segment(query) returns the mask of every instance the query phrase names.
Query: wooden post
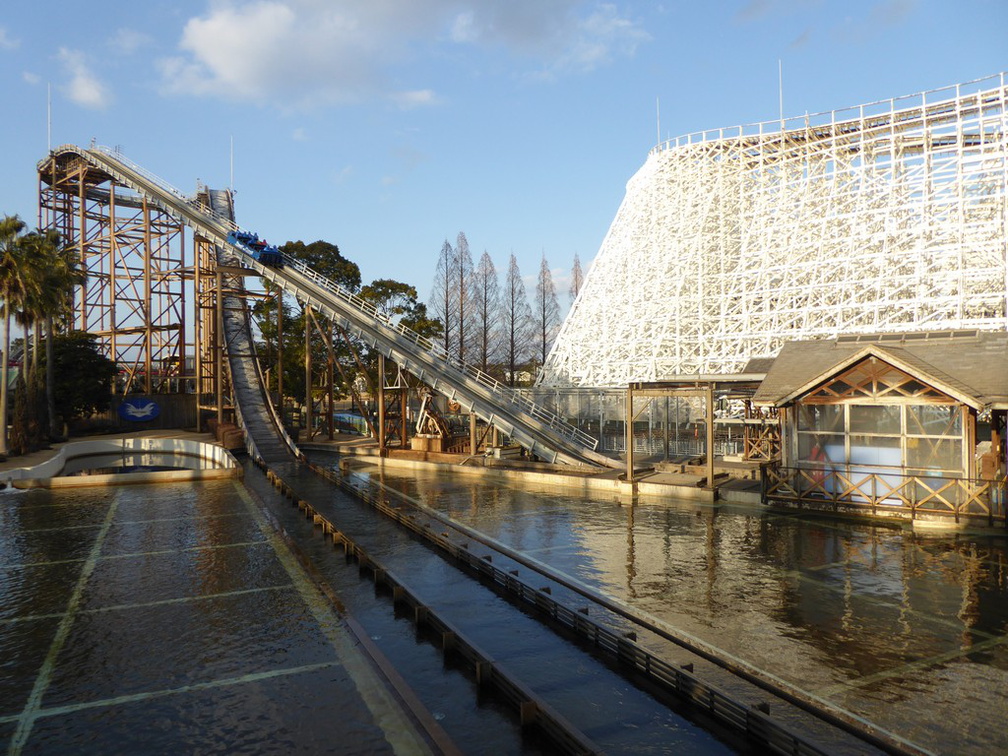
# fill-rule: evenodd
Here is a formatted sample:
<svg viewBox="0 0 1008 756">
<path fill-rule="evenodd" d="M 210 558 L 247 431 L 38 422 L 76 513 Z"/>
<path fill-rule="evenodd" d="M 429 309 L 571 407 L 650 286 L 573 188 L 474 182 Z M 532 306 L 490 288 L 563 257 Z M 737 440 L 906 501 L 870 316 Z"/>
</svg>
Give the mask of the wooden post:
<svg viewBox="0 0 1008 756">
<path fill-rule="evenodd" d="M 385 456 L 385 393 L 384 389 L 385 383 L 385 359 L 384 354 L 379 353 L 378 358 L 378 379 L 377 383 L 378 405 L 378 436 L 379 456 Z"/>
<path fill-rule="evenodd" d="M 334 368 L 335 359 L 333 345 L 332 325 L 330 321 L 327 341 L 328 359 L 327 369 L 328 391 L 327 400 L 328 404 L 327 413 L 327 422 L 328 438 L 330 441 L 334 439 Z"/>
<path fill-rule="evenodd" d="M 714 487 L 714 404 L 713 383 L 709 382 L 706 389 L 707 421 L 706 441 L 707 449 L 708 486 L 712 491 Z"/>
<path fill-rule="evenodd" d="M 632 384 L 628 384 L 627 393 L 625 417 L 625 439 L 627 466 L 626 478 L 629 483 L 634 483 L 634 461 L 633 438 L 633 391 Z"/>
<path fill-rule="evenodd" d="M 216 295 L 215 299 L 216 309 L 215 316 L 216 324 L 214 338 L 215 360 L 215 385 L 218 428 L 223 422 L 223 352 L 224 348 L 223 339 L 223 274 L 218 270 L 216 274 Z"/>
<path fill-rule="evenodd" d="M 312 397 L 311 393 L 312 385 L 311 375 L 312 365 L 310 340 L 311 326 L 310 320 L 311 306 L 306 303 L 304 323 L 305 331 L 305 358 L 304 362 L 305 372 L 305 409 L 304 418 L 305 436 L 306 440 L 310 440 L 312 436 Z"/>
<path fill-rule="evenodd" d="M 278 287 L 277 293 L 277 374 L 278 392 L 281 422 L 284 422 L 284 412 L 285 404 L 283 386 L 283 289 Z"/>
<path fill-rule="evenodd" d="M 409 392 L 409 387 L 404 370 L 401 374 L 402 384 L 400 389 L 401 397 L 401 408 L 400 412 L 401 422 L 400 445 L 402 449 L 408 448 L 408 428 L 407 419 Z"/>
<path fill-rule="evenodd" d="M 665 395 L 665 402 L 664 427 L 664 459 L 667 463 L 669 459 L 670 447 L 669 420 L 669 411 L 670 407 L 669 396 Z"/>
<path fill-rule="evenodd" d="M 205 315 L 198 310 L 194 322 L 194 332 L 195 338 L 194 345 L 196 400 L 196 433 L 203 433 L 202 420 L 202 401 L 204 385 L 204 368 L 203 361 L 206 336 L 203 332 L 203 328 Z M 205 253 L 205 246 L 195 242 L 194 249 L 195 262 L 193 268 L 193 288 L 196 293 L 197 308 L 206 302 L 200 300 L 199 293 L 203 291 L 202 272 L 202 257 Z M 110 199 L 112 194 L 110 189 Z"/>
<path fill-rule="evenodd" d="M 476 433 L 477 427 L 477 417 L 474 412 L 470 412 L 470 454 L 474 457 L 477 453 L 477 437 Z"/>
</svg>

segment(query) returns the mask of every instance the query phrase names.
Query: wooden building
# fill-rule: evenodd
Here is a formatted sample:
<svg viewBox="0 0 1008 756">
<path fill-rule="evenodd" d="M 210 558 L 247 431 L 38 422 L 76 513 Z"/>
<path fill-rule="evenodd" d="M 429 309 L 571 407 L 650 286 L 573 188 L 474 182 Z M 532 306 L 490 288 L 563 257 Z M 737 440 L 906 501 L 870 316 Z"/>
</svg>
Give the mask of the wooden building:
<svg viewBox="0 0 1008 756">
<path fill-rule="evenodd" d="M 764 478 L 764 497 L 768 502 L 862 510 L 914 519 L 932 515 L 1006 522 L 1005 501 L 1005 436 L 1008 407 L 1008 332 L 945 331 L 907 334 L 860 335 L 785 344 L 753 398 L 754 405 L 778 409 L 781 419 L 781 460 L 767 468 Z"/>
</svg>

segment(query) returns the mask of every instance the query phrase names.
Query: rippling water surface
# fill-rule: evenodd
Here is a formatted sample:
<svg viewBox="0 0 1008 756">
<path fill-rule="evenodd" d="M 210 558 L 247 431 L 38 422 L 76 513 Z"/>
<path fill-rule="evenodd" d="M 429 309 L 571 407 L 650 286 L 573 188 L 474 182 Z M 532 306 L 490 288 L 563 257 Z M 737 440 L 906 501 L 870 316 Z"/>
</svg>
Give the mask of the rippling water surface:
<svg viewBox="0 0 1008 756">
<path fill-rule="evenodd" d="M 482 480 L 473 476 L 384 471 L 354 463 L 353 469 L 381 481 L 507 544 L 632 604 L 721 649 L 930 750 L 947 753 L 988 754 L 1008 750 L 1005 722 L 1008 712 L 1008 543 L 1001 535 L 931 535 L 856 522 L 769 514 L 756 508 L 678 504 L 622 505 L 618 502 L 568 496 L 549 489 Z"/>
<path fill-rule="evenodd" d="M 40 490 L 0 493 L 0 748 L 10 753 L 258 753 L 325 752 L 336 742 L 363 753 L 390 752 L 389 744 L 358 692 L 359 679 L 346 664 L 338 619 L 316 602 L 295 570 L 289 569 L 243 490 L 233 481 L 194 484 L 135 486 L 55 492 Z"/>
</svg>

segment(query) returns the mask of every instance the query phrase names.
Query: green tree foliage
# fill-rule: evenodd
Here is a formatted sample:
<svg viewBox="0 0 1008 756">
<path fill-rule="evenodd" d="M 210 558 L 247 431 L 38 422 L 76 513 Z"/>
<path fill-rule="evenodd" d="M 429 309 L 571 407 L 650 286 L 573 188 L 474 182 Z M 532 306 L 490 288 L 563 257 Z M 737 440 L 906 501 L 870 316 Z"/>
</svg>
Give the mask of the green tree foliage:
<svg viewBox="0 0 1008 756">
<path fill-rule="evenodd" d="M 81 331 L 72 331 L 55 337 L 53 347 L 56 411 L 66 421 L 75 418 L 85 418 L 93 414 L 107 410 L 111 403 L 110 387 L 117 372 L 116 364 L 102 353 L 97 337 Z"/>
<path fill-rule="evenodd" d="M 337 245 L 321 240 L 306 245 L 303 241 L 290 241 L 280 247 L 281 252 L 286 256 L 294 257 L 300 260 L 320 274 L 352 292 L 356 292 L 361 284 L 361 277 L 359 268 L 356 263 L 351 262 L 342 255 Z"/>
<path fill-rule="evenodd" d="M 75 288 L 84 284 L 87 277 L 85 271 L 81 269 L 77 252 L 73 247 L 64 245 L 58 232 L 51 230 L 40 230 L 23 237 L 22 242 L 26 249 L 28 258 L 33 261 L 35 268 L 34 277 L 37 284 L 30 296 L 25 297 L 22 308 L 22 316 L 26 322 L 33 322 L 38 333 L 38 325 L 44 321 L 46 340 L 46 374 L 44 382 L 35 376 L 39 358 L 37 343 L 32 362 L 32 377 L 36 378 L 35 385 L 29 379 L 29 386 L 34 385 L 45 400 L 39 411 L 36 425 L 40 431 L 51 438 L 56 438 L 59 434 L 56 417 L 55 382 L 53 354 L 53 342 L 57 325 L 65 325 L 73 310 L 73 292 Z"/>
<path fill-rule="evenodd" d="M 0 323 L 2 330 L 0 345 L 2 364 L 0 368 L 0 454 L 7 454 L 7 413 L 8 401 L 10 325 L 11 318 L 30 284 L 26 275 L 30 269 L 25 260 L 25 247 L 21 243 L 21 236 L 26 227 L 17 215 L 4 217 L 0 222 L 0 297 L 3 307 Z"/>
<path fill-rule="evenodd" d="M 28 425 L 29 421 L 29 402 L 27 386 L 23 372 L 18 374 L 15 386 L 13 411 L 8 448 L 10 452 L 15 455 L 25 454 L 30 450 Z"/>
<path fill-rule="evenodd" d="M 440 339 L 444 328 L 440 320 L 429 316 L 426 304 L 419 301 L 416 287 L 390 279 L 378 279 L 360 289 L 360 296 L 368 301 L 394 321 L 431 340 Z"/>
</svg>

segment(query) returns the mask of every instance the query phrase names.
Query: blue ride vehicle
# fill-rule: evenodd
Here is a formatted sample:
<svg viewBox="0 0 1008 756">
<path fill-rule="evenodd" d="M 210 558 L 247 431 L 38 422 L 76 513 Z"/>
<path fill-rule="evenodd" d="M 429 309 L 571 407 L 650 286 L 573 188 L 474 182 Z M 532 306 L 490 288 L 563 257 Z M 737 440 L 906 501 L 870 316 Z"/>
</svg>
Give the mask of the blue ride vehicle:
<svg viewBox="0 0 1008 756">
<path fill-rule="evenodd" d="M 243 247 L 257 260 L 265 265 L 283 267 L 283 256 L 279 249 L 275 246 L 267 244 L 265 240 L 260 240 L 257 234 L 240 230 L 234 230 L 228 233 L 227 241 L 231 244 Z"/>
</svg>

